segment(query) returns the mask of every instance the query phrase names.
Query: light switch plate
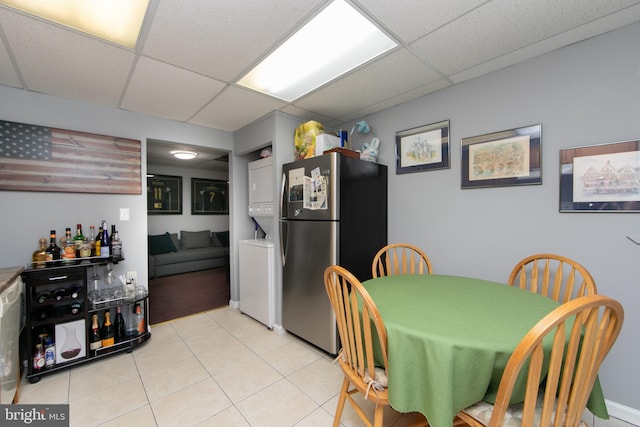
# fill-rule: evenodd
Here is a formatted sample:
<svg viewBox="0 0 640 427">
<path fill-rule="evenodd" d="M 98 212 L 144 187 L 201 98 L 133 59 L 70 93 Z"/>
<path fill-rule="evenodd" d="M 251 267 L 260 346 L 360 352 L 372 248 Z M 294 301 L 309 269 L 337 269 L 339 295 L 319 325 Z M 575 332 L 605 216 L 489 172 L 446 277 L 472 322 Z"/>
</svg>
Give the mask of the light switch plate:
<svg viewBox="0 0 640 427">
<path fill-rule="evenodd" d="M 130 219 L 130 212 L 129 208 L 120 208 L 120 221 L 129 221 Z"/>
</svg>

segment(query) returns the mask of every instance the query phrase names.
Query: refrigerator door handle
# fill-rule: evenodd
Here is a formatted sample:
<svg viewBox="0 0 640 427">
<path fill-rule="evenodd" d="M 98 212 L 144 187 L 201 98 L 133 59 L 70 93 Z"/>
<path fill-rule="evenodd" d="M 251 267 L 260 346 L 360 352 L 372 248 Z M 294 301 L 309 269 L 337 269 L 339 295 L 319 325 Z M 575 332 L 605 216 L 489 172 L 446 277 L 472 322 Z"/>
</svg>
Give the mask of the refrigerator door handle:
<svg viewBox="0 0 640 427">
<path fill-rule="evenodd" d="M 287 233 L 284 229 L 285 227 L 285 223 L 282 219 L 280 222 L 280 250 L 281 254 L 282 264 L 284 266 L 286 262 L 286 255 L 285 257 L 286 251 L 285 249 L 286 245 L 286 240 L 285 238 Z M 285 205 L 284 201 L 286 185 L 286 175 L 283 171 L 282 177 L 282 181 L 280 203 L 280 208 L 281 218 L 285 216 L 284 205 Z"/>
<path fill-rule="evenodd" d="M 286 256 L 287 238 L 288 234 L 286 229 L 287 225 L 287 222 L 281 219 L 280 224 L 280 249 L 282 262 L 282 266 L 284 267 L 286 263 Z"/>
</svg>

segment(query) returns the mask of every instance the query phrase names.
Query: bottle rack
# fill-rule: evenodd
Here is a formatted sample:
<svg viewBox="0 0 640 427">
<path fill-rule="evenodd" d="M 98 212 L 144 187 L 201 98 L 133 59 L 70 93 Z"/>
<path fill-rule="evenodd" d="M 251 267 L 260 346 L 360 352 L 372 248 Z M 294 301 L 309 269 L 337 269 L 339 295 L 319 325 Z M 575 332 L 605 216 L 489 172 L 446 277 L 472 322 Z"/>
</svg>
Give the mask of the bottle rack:
<svg viewBox="0 0 640 427">
<path fill-rule="evenodd" d="M 30 265 L 23 271 L 22 275 L 25 285 L 25 303 L 26 321 L 23 331 L 24 353 L 27 358 L 27 371 L 26 378 L 32 383 L 38 382 L 41 376 L 52 373 L 77 365 L 92 362 L 105 356 L 125 351 L 130 352 L 137 346 L 147 341 L 151 336 L 148 325 L 148 295 L 146 289 L 140 286 L 134 292 L 126 296 L 116 293 L 95 301 L 88 297 L 88 276 L 93 273 L 93 266 L 98 265 L 102 266 L 114 261 L 111 257 L 93 257 L 75 260 L 73 264 L 60 265 L 51 263 L 46 267 Z M 115 312 L 118 306 L 125 313 L 136 305 L 140 305 L 144 314 L 145 332 L 129 336 L 111 346 L 90 350 L 89 343 L 89 331 L 92 321 L 92 315 L 97 313 L 101 324 L 106 310 L 111 310 L 111 318 L 115 319 Z M 40 368 L 34 366 L 34 352 L 43 332 L 54 337 L 56 356 L 54 364 Z M 52 296 L 57 289 L 65 289 L 66 293 L 59 301 Z M 75 340 L 78 344 L 73 346 L 73 351 L 63 352 L 63 346 Z M 45 292 L 51 295 L 41 304 L 37 298 Z M 73 313 L 71 307 L 72 303 L 77 313 Z M 77 297 L 72 291 L 77 289 Z"/>
</svg>

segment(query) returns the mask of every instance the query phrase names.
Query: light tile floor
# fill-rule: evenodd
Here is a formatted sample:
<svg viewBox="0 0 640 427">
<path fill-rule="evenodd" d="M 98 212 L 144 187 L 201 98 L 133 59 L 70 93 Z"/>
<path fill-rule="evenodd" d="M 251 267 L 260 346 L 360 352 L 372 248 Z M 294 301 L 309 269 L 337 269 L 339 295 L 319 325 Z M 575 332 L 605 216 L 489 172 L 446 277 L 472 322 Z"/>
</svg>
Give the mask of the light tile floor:
<svg viewBox="0 0 640 427">
<path fill-rule="evenodd" d="M 151 339 L 131 353 L 124 353 L 44 377 L 35 385 L 23 380 L 20 392 L 20 404 L 70 403 L 70 426 L 75 427 L 157 426 L 282 427 L 323 427 L 332 425 L 337 399 L 343 375 L 330 356 L 292 335 L 278 335 L 251 318 L 231 308 L 222 308 L 153 326 Z M 404 427 L 416 420 L 415 414 L 402 414 L 385 407 L 385 426 Z M 346 427 L 363 425 L 347 403 L 340 423 Z M 594 427 L 630 427 L 626 423 L 613 419 L 607 423 L 599 419 Z"/>
</svg>

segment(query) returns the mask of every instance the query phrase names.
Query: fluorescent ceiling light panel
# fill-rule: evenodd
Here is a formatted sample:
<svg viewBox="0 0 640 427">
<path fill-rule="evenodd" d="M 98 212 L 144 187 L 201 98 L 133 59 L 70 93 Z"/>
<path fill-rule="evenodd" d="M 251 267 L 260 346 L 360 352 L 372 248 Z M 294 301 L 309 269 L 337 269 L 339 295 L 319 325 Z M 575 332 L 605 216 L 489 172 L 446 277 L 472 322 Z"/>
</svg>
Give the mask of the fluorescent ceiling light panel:
<svg viewBox="0 0 640 427">
<path fill-rule="evenodd" d="M 95 36 L 134 49 L 146 11 L 149 0 L 0 0 L 0 3 L 22 11 Z"/>
<path fill-rule="evenodd" d="M 336 0 L 322 11 L 238 82 L 239 85 L 288 101 L 292 101 L 397 46 L 396 42 L 384 33 L 370 21 L 343 0 Z"/>
</svg>

